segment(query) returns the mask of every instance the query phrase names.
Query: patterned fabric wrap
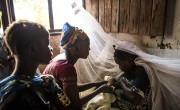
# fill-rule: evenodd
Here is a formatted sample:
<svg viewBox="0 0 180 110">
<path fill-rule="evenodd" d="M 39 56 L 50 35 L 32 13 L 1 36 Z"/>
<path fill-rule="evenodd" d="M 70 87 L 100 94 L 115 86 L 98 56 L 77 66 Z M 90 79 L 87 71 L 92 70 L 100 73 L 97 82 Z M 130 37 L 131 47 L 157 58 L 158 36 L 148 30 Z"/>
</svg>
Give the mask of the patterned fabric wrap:
<svg viewBox="0 0 180 110">
<path fill-rule="evenodd" d="M 147 110 L 147 97 L 149 96 L 147 96 L 149 92 L 149 88 L 150 89 L 149 87 L 147 91 L 146 89 L 147 94 L 146 92 L 145 95 L 143 98 L 143 99 L 140 104 L 133 104 L 126 100 L 125 100 L 121 97 L 117 97 L 117 102 L 120 109 L 121 110 Z M 127 87 L 128 87 L 134 92 L 138 92 L 141 90 L 137 88 L 131 83 L 134 81 L 130 81 L 124 77 L 122 77 L 123 82 L 125 83 Z"/>
<path fill-rule="evenodd" d="M 7 93 L 15 91 L 22 88 L 28 87 L 32 84 L 38 84 L 36 85 L 41 84 L 42 84 L 43 80 L 40 78 L 35 76 L 30 79 L 26 80 L 28 79 L 26 77 L 18 76 L 10 76 L 6 78 L 0 82 L 0 104 L 6 97 Z"/>
<path fill-rule="evenodd" d="M 9 96 L 7 95 L 13 93 L 13 91 L 15 91 L 25 88 L 29 88 L 33 85 L 41 85 L 39 86 L 45 85 L 44 82 L 45 84 L 44 80 L 40 77 L 36 76 L 28 77 L 27 79 L 27 77 L 20 75 L 22 76 L 10 76 L 6 78 L 0 82 L 0 103 L 2 103 L 5 98 Z M 50 83 L 48 87 L 45 88 L 45 91 L 50 92 L 54 94 L 57 94 L 58 98 L 60 102 L 65 107 L 66 107 L 70 105 L 70 101 L 68 97 L 63 93 L 61 89 L 58 85 L 54 84 L 53 80 L 52 83 Z M 40 98 L 42 99 L 44 103 L 45 101 L 42 97 Z"/>
<path fill-rule="evenodd" d="M 61 47 L 66 50 L 74 46 L 79 44 L 80 42 L 86 38 L 87 38 L 87 35 L 83 32 L 85 31 L 83 31 L 77 27 L 74 27 L 70 25 L 70 24 L 66 22 L 63 26 L 62 33 L 62 38 L 60 44 Z"/>
</svg>

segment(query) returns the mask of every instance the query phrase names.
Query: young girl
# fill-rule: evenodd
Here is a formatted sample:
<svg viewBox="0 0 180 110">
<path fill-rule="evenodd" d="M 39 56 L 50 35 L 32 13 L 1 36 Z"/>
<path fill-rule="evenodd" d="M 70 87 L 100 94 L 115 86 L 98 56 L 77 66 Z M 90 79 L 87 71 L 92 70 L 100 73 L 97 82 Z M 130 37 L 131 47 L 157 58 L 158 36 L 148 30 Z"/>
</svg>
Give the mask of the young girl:
<svg viewBox="0 0 180 110">
<path fill-rule="evenodd" d="M 51 76 L 44 76 L 40 77 L 36 76 L 36 70 L 39 64 L 48 64 L 51 59 L 51 53 L 49 47 L 49 34 L 47 30 L 43 26 L 39 24 L 27 21 L 19 21 L 11 24 L 6 30 L 4 39 L 7 46 L 15 60 L 15 69 L 11 75 L 0 82 L 0 110 L 65 110 L 69 107 L 70 103 L 69 99 L 67 98 L 61 90 L 56 84 Z"/>
<path fill-rule="evenodd" d="M 108 83 L 104 81 L 100 82 L 97 82 L 80 85 L 77 84 L 77 74 L 74 65 L 80 57 L 81 58 L 86 59 L 89 54 L 90 47 L 89 49 L 90 42 L 89 39 L 85 33 L 81 30 L 76 27 L 73 27 L 71 26 L 67 23 L 65 23 L 63 27 L 62 39 L 60 45 L 64 50 L 65 48 L 65 54 L 64 58 L 62 54 L 55 57 L 51 62 L 45 69 L 43 73 L 44 74 L 52 74 L 59 82 L 59 83 L 63 88 L 63 90 L 67 95 L 69 97 L 73 107 L 78 108 L 76 109 L 81 109 L 83 104 L 87 103 L 88 101 L 98 94 L 102 92 L 108 92 L 106 91 L 113 89 L 105 83 Z M 81 97 L 79 96 L 79 92 L 83 91 L 95 86 L 98 87 L 98 88 L 91 93 L 83 97 Z"/>
<path fill-rule="evenodd" d="M 150 83 L 147 74 L 145 70 L 142 66 L 137 66 L 134 61 L 138 56 L 129 53 L 121 50 L 115 49 L 115 47 L 114 46 L 115 51 L 114 54 L 114 58 L 115 62 L 119 65 L 119 67 L 124 73 L 123 75 L 116 78 L 116 81 L 112 80 L 111 81 L 114 81 L 115 90 L 115 94 L 117 97 L 117 99 L 115 103 L 111 105 L 114 107 L 116 107 L 122 110 L 146 110 L 147 108 L 147 100 L 150 88 Z M 110 82 L 112 83 L 114 82 Z"/>
</svg>

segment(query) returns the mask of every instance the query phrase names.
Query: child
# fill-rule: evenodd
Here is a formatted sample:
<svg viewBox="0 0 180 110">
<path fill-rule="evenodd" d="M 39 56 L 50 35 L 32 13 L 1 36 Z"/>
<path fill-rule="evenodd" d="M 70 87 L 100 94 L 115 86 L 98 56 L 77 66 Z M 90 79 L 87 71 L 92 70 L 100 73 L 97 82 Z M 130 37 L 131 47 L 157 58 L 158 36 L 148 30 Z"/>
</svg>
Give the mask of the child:
<svg viewBox="0 0 180 110">
<path fill-rule="evenodd" d="M 119 65 L 119 68 L 125 73 L 121 76 L 116 78 L 116 81 L 112 80 L 111 79 L 111 83 L 114 82 L 115 88 L 115 94 L 117 98 L 116 103 L 112 104 L 112 106 L 116 107 L 122 110 L 146 110 L 147 108 L 147 98 L 149 93 L 150 87 L 150 83 L 147 74 L 145 70 L 142 66 L 136 66 L 135 62 L 134 62 L 135 60 L 138 56 L 129 53 L 121 50 L 115 49 L 115 45 L 114 47 L 115 51 L 114 54 L 114 58 L 115 62 Z"/>
<path fill-rule="evenodd" d="M 4 39 L 6 44 L 15 60 L 15 68 L 11 75 L 0 82 L 0 110 L 56 110 L 66 110 L 69 106 L 70 102 L 69 100 L 54 81 L 52 76 L 44 76 L 40 77 L 36 76 L 36 70 L 39 64 L 48 64 L 51 59 L 51 53 L 49 47 L 49 34 L 47 30 L 43 26 L 39 24 L 27 21 L 19 21 L 11 24 L 6 30 Z"/>
<path fill-rule="evenodd" d="M 69 23 L 65 23 L 62 30 L 63 31 L 62 36 L 63 36 L 60 44 L 63 49 L 65 49 L 65 56 L 62 56 L 62 54 L 55 57 L 51 62 L 45 69 L 43 73 L 44 74 L 52 74 L 59 82 L 59 83 L 63 88 L 63 90 L 67 95 L 69 97 L 73 107 L 80 109 L 82 109 L 82 105 L 86 103 L 91 99 L 98 94 L 102 92 L 106 92 L 113 89 L 110 86 L 106 85 L 107 81 L 97 82 L 80 85 L 77 84 L 77 74 L 74 65 L 80 57 L 81 58 L 86 59 L 89 54 L 90 47 L 89 49 L 90 42 L 89 39 L 85 33 L 81 30 L 79 28 L 70 26 Z M 91 93 L 83 97 L 79 97 L 79 92 L 80 92 L 96 86 L 97 87 L 99 87 Z"/>
</svg>

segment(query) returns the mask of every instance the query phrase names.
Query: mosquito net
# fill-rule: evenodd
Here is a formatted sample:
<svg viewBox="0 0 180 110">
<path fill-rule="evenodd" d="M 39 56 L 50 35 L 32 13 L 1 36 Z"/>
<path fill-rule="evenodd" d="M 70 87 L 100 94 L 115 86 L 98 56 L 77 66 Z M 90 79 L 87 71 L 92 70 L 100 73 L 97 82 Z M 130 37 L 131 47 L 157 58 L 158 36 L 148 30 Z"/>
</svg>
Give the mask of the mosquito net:
<svg viewBox="0 0 180 110">
<path fill-rule="evenodd" d="M 104 76 L 108 75 L 115 76 L 119 75 L 121 71 L 119 69 L 118 65 L 114 61 L 113 56 L 114 50 L 112 45 L 116 45 L 116 47 L 120 49 L 140 56 L 137 60 L 136 58 L 135 63 L 144 67 L 147 72 L 150 81 L 152 93 L 152 104 L 153 102 L 152 110 L 175 110 L 180 109 L 180 70 L 180 51 L 176 50 L 149 49 L 144 47 L 139 43 L 136 43 L 128 41 L 122 39 L 118 39 L 111 34 L 105 33 L 100 24 L 85 10 L 80 6 L 77 5 L 75 1 L 71 0 L 66 0 L 66 5 L 67 15 L 63 16 L 71 25 L 81 28 L 82 30 L 86 32 L 90 39 L 90 49 L 91 47 L 90 53 L 87 59 L 79 59 L 75 66 L 77 71 L 78 77 L 78 82 L 83 83 L 96 81 L 103 80 Z M 123 37 L 123 33 L 122 35 L 121 37 Z"/>
</svg>

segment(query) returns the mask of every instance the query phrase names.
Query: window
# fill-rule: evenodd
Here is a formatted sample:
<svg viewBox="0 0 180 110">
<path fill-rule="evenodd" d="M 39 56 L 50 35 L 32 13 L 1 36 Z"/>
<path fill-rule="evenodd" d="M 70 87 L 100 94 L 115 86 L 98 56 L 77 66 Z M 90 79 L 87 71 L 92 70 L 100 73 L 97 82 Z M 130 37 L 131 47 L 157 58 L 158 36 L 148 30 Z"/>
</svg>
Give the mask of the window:
<svg viewBox="0 0 180 110">
<path fill-rule="evenodd" d="M 47 0 L 13 0 L 14 4 L 15 19 L 17 20 L 24 19 L 40 23 L 45 26 L 45 27 L 49 29 L 50 28 L 49 23 L 48 7 L 48 3 Z"/>
<path fill-rule="evenodd" d="M 52 8 L 53 12 L 54 24 L 54 29 L 61 29 L 63 25 L 66 21 L 65 15 L 70 11 L 68 10 L 61 10 L 65 8 L 63 7 L 66 7 L 66 5 L 63 5 L 66 3 L 62 3 L 66 0 L 52 0 Z M 76 0 L 78 4 L 78 5 L 82 6 L 82 0 Z"/>
<path fill-rule="evenodd" d="M 13 0 L 14 8 L 15 18 L 16 20 L 25 19 L 32 21 L 41 23 L 43 25 L 48 29 L 52 30 L 57 29 L 61 29 L 63 24 L 67 21 L 66 20 L 64 17 L 69 10 L 63 10 L 64 8 L 62 7 L 67 7 L 64 5 L 65 0 Z M 78 4 L 82 6 L 82 0 L 77 0 Z"/>
</svg>

